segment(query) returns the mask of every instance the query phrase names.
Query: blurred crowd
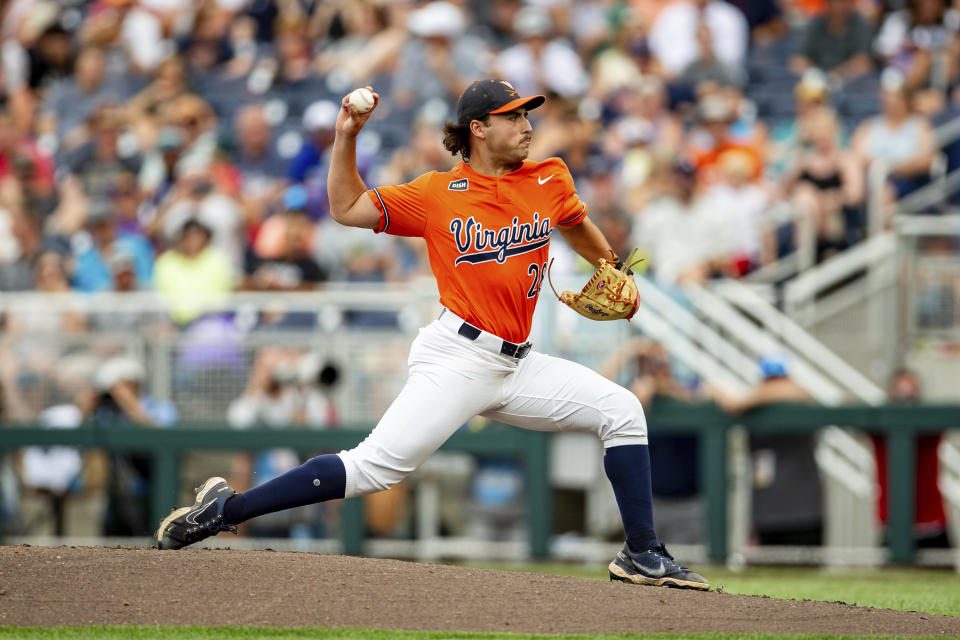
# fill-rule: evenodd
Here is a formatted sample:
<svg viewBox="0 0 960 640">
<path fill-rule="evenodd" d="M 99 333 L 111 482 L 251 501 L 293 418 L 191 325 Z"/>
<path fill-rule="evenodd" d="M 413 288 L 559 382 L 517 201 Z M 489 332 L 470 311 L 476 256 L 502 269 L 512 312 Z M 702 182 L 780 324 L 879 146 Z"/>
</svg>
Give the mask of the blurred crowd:
<svg viewBox="0 0 960 640">
<path fill-rule="evenodd" d="M 620 252 L 637 245 L 650 255 L 655 276 L 667 282 L 744 275 L 801 247 L 815 259 L 852 243 L 863 235 L 866 167 L 878 160 L 888 167 L 887 202 L 927 182 L 936 153 L 932 127 L 957 109 L 960 12 L 946 0 L 611 0 L 386 1 L 372 0 L 13 0 L 3 5 L 0 112 L 0 291 L 158 291 L 172 298 L 174 323 L 187 324 L 203 310 L 179 300 L 191 292 L 311 289 L 326 281 L 377 282 L 408 278 L 427 269 L 422 244 L 337 228 L 326 215 L 326 167 L 339 100 L 353 87 L 371 84 L 383 98 L 359 143 L 359 167 L 369 184 L 398 183 L 456 162 L 442 150 L 440 130 L 462 88 L 480 76 L 503 76 L 523 94 L 546 93 L 546 106 L 532 113 L 536 131 L 530 157 L 560 156 L 567 162 L 594 217 Z"/>
<path fill-rule="evenodd" d="M 867 234 L 867 202 L 880 202 L 880 226 L 889 225 L 889 204 L 960 163 L 956 144 L 939 151 L 933 130 L 960 113 L 960 0 L 11 0 L 0 5 L 0 292 L 160 292 L 170 313 L 71 310 L 0 306 L 0 420 L 32 420 L 53 401 L 30 398 L 31 376 L 55 379 L 62 388 L 110 365 L 116 352 L 97 359 L 44 338 L 54 333 L 63 344 L 87 332 L 187 335 L 229 343 L 237 322 L 207 314 L 208 302 L 232 291 L 306 291 L 331 283 L 404 281 L 430 272 L 423 243 L 339 226 L 327 215 L 326 174 L 340 99 L 356 86 L 372 85 L 382 102 L 358 139 L 358 168 L 369 186 L 405 182 L 429 170 L 450 168 L 456 161 L 441 146 L 441 130 L 463 88 L 478 77 L 504 77 L 522 94 L 546 94 L 549 101 L 530 114 L 535 129 L 530 158 L 563 157 L 593 218 L 622 256 L 638 246 L 651 276 L 667 286 L 719 277 L 744 277 L 795 253 L 802 269 L 854 244 Z M 238 375 L 242 397 L 226 399 L 224 412 L 235 427 L 291 421 L 326 429 L 338 422 L 327 395 L 332 384 L 314 355 L 267 348 L 256 355 L 187 349 L 175 366 L 174 390 L 195 384 L 203 360 L 238 364 L 216 376 Z M 130 424 L 172 425 L 179 409 L 146 397 L 141 373 L 128 366 L 129 386 L 99 382 L 50 418 L 51 426 L 90 418 L 105 404 Z M 353 313 L 347 321 L 359 327 L 396 326 L 395 316 L 369 311 Z M 290 314 L 257 322 L 303 329 L 316 324 L 316 316 Z M 878 194 L 869 193 L 868 169 L 882 165 L 886 176 Z M 569 270 L 585 266 L 558 259 Z"/>
</svg>

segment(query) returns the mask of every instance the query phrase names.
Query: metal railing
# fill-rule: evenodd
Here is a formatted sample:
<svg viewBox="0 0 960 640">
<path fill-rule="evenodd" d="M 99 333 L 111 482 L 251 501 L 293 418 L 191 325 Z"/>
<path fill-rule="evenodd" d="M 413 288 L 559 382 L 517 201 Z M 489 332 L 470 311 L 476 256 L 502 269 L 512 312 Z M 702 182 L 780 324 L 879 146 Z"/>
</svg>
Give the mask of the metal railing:
<svg viewBox="0 0 960 640">
<path fill-rule="evenodd" d="M 797 352 L 802 354 L 810 364 L 815 365 L 836 384 L 845 389 L 856 399 L 871 405 L 878 405 L 886 401 L 886 392 L 804 329 L 793 318 L 779 310 L 761 297 L 751 288 L 738 281 L 732 280 L 725 280 L 718 283 L 715 290 L 719 295 L 755 319 L 778 339 L 794 348 Z"/>
<path fill-rule="evenodd" d="M 895 257 L 896 249 L 896 237 L 891 233 L 883 233 L 862 242 L 842 253 L 836 255 L 813 267 L 786 283 L 783 296 L 784 311 L 792 319 L 806 327 L 813 326 L 838 313 L 873 296 L 882 288 L 892 286 L 896 281 Z M 872 273 L 870 278 L 857 278 L 858 273 Z"/>
</svg>

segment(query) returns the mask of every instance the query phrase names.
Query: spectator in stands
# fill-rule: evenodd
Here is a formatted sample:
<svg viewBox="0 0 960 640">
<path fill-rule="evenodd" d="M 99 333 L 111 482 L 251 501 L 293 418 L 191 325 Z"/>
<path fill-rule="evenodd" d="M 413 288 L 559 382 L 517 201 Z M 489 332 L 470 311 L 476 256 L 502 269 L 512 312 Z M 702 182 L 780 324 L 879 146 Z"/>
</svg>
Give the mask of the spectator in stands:
<svg viewBox="0 0 960 640">
<path fill-rule="evenodd" d="M 790 70 L 798 76 L 811 67 L 817 68 L 828 74 L 832 83 L 840 84 L 869 72 L 874 68 L 869 52 L 874 31 L 869 22 L 855 9 L 854 0 L 827 0 L 824 13 L 812 19 L 806 25 L 799 51 L 790 61 Z"/>
<path fill-rule="evenodd" d="M 583 69 L 581 59 L 573 48 L 563 38 L 554 38 L 554 24 L 547 8 L 537 5 L 528 5 L 517 11 L 513 24 L 513 30 L 518 42 L 501 53 L 494 62 L 495 75 L 509 80 L 521 95 L 554 94 L 569 98 L 580 96 L 586 91 L 589 81 Z"/>
<path fill-rule="evenodd" d="M 615 122 L 615 126 L 609 128 L 604 143 L 604 157 L 614 159 L 619 163 L 619 171 L 613 173 L 617 179 L 617 183 L 607 183 L 613 192 L 609 194 L 612 200 L 618 200 L 631 210 L 640 210 L 654 195 L 655 190 L 652 178 L 655 165 L 663 152 L 656 148 L 656 132 L 653 124 L 645 118 L 625 117 Z M 597 163 L 597 170 L 591 172 L 591 181 L 581 189 L 594 209 L 596 188 L 598 181 L 603 182 L 604 174 L 609 172 L 603 161 Z"/>
<path fill-rule="evenodd" d="M 415 37 L 407 41 L 400 53 L 397 69 L 393 77 L 394 95 L 393 104 L 408 109 L 416 108 L 434 97 L 454 105 L 464 87 L 477 78 L 485 77 L 490 64 L 490 51 L 484 40 L 467 31 L 468 21 L 463 9 L 453 3 L 442 0 L 435 0 L 410 13 L 407 23 L 410 33 Z"/>
<path fill-rule="evenodd" d="M 683 142 L 684 130 L 679 117 L 668 107 L 666 87 L 660 77 L 652 74 L 642 74 L 633 84 L 629 85 L 623 96 L 623 114 L 649 122 L 652 127 L 652 136 L 651 145 L 656 152 L 669 157 L 680 152 Z"/>
<path fill-rule="evenodd" d="M 851 195 L 860 202 L 865 202 L 867 194 L 866 174 L 874 162 L 883 162 L 890 176 L 884 188 L 883 201 L 888 204 L 914 191 L 929 181 L 931 165 L 936 149 L 932 128 L 929 118 L 914 111 L 911 106 L 910 93 L 904 82 L 902 74 L 894 69 L 886 69 L 881 76 L 881 114 L 862 122 L 854 132 L 851 141 L 851 150 L 857 170 L 850 174 L 859 181 L 852 186 Z"/>
<path fill-rule="evenodd" d="M 133 358 L 118 356 L 103 362 L 95 372 L 97 393 L 91 412 L 92 421 L 100 427 L 111 428 L 128 428 L 132 427 L 151 428 L 172 426 L 177 420 L 176 408 L 171 403 L 153 400 L 144 391 L 143 386 L 146 381 L 146 371 L 141 363 Z M 107 511 L 105 515 L 104 534 L 108 536 L 138 536 L 149 535 L 150 489 L 152 474 L 152 459 L 141 454 L 112 453 L 110 457 L 111 467 Z"/>
<path fill-rule="evenodd" d="M 899 69 L 904 74 L 906 88 L 913 92 L 914 108 L 931 116 L 946 107 L 946 93 L 957 81 L 960 74 L 960 13 L 955 9 L 949 9 L 945 0 L 917 0 L 887 15 L 883 22 L 876 40 L 876 49 L 886 65 Z"/>
<path fill-rule="evenodd" d="M 701 41 L 698 37 L 698 29 L 709 31 L 709 40 L 703 38 L 703 44 L 709 43 L 712 49 L 712 57 L 728 68 L 741 69 L 747 50 L 749 35 L 747 22 L 742 12 L 733 5 L 717 0 L 682 0 L 669 5 L 659 12 L 649 32 L 649 46 L 670 79 L 678 77 L 697 59 L 705 57 L 700 50 Z"/>
<path fill-rule="evenodd" d="M 134 425 L 146 427 L 170 427 L 177 421 L 177 412 L 172 404 L 151 398 L 142 387 L 146 381 L 146 371 L 142 364 L 135 359 L 124 356 L 116 356 L 105 361 L 99 366 L 95 374 L 95 380 L 100 396 L 92 409 L 94 420 L 104 425 L 117 424 Z"/>
<path fill-rule="evenodd" d="M 632 86 L 642 77 L 653 77 L 662 78 L 665 74 L 659 62 L 650 50 L 647 34 L 647 23 L 645 17 L 634 6 L 625 12 L 622 19 L 613 27 L 614 32 L 608 45 L 586 59 L 590 64 L 590 80 L 592 85 L 588 95 L 595 96 L 603 96 L 605 100 L 616 101 L 619 89 Z M 618 110 L 614 104 L 613 111 Z"/>
<path fill-rule="evenodd" d="M 330 148 L 333 141 L 334 131 L 339 105 L 330 100 L 319 100 L 309 105 L 304 113 L 302 122 L 305 135 L 303 143 L 297 155 L 291 160 L 287 174 L 288 179 L 295 183 L 317 182 L 325 180 L 327 164 L 324 157 Z"/>
<path fill-rule="evenodd" d="M 236 146 L 233 164 L 242 174 L 245 192 L 258 193 L 263 190 L 262 183 L 281 178 L 286 174 L 286 163 L 278 154 L 275 148 L 273 130 L 267 119 L 264 104 L 250 104 L 243 107 L 237 112 L 234 122 L 234 131 Z"/>
<path fill-rule="evenodd" d="M 176 246 L 162 254 L 155 263 L 154 278 L 157 291 L 164 295 L 170 306 L 170 315 L 177 324 L 184 325 L 202 316 L 219 298 L 232 290 L 234 285 L 234 270 L 226 254 L 211 245 L 212 230 L 196 218 L 190 218 L 183 223 L 180 229 Z"/>
<path fill-rule="evenodd" d="M 284 179 L 287 172 L 287 161 L 279 155 L 276 148 L 273 131 L 268 121 L 262 104 L 251 104 L 243 106 L 236 114 L 234 124 L 236 147 L 232 164 L 239 173 L 241 182 L 241 204 L 246 209 L 245 217 L 248 222 L 257 222 L 264 218 L 269 203 L 276 200 L 281 196 L 285 183 Z"/>
<path fill-rule="evenodd" d="M 938 486 L 938 448 L 943 434 L 918 434 L 915 439 L 915 454 L 914 521 L 913 530 L 915 539 L 919 547 L 949 547 L 943 499 Z M 888 387 L 888 404 L 896 406 L 913 406 L 922 403 L 922 387 L 918 375 L 910 369 L 898 369 L 891 377 Z M 883 435 L 874 434 L 872 438 L 876 455 L 878 491 L 877 515 L 882 526 L 889 522 L 889 486 L 887 441 Z"/>
<path fill-rule="evenodd" d="M 89 10 L 83 21 L 75 31 L 75 35 L 80 42 L 97 45 L 105 48 L 114 60 L 110 63 L 114 68 L 121 69 L 125 72 L 131 71 L 126 49 L 121 39 L 123 23 L 129 11 L 135 6 L 135 0 L 111 0 L 107 2 L 98 3 Z"/>
<path fill-rule="evenodd" d="M 59 24 L 56 5 L 52 3 L 20 3 L 21 7 L 5 7 L 4 40 L 4 64 L 10 89 L 28 88 L 32 91 L 41 92 L 57 81 L 69 77 L 72 72 L 75 52 L 71 44 L 71 34 Z"/>
<path fill-rule="evenodd" d="M 705 16 L 700 16 L 696 28 L 696 39 L 698 50 L 696 58 L 691 61 L 677 78 L 679 83 L 695 87 L 708 83 L 721 86 L 744 86 L 746 79 L 745 71 L 742 67 L 725 62 L 717 57 L 713 45 L 713 35 Z"/>
<path fill-rule="evenodd" d="M 304 137 L 301 147 L 288 166 L 287 177 L 290 182 L 303 185 L 307 189 L 308 197 L 308 212 L 312 218 L 319 218 L 326 214 L 328 205 L 326 186 L 326 179 L 333 139 L 336 116 L 340 109 L 339 105 L 329 100 L 319 100 L 307 106 L 302 119 Z M 364 164 L 370 164 L 369 158 Z"/>
<path fill-rule="evenodd" d="M 773 231 L 767 218 L 767 212 L 770 202 L 767 190 L 753 180 L 760 170 L 755 155 L 742 149 L 730 148 L 717 155 L 717 179 L 705 189 L 702 195 L 711 233 L 711 252 L 715 271 L 728 277 L 740 277 L 771 260 L 775 251 Z"/>
<path fill-rule="evenodd" d="M 194 10 L 193 3 L 188 0 L 166 0 L 162 2 L 142 1 L 130 3 L 130 0 L 121 0 L 122 4 L 129 3 L 133 5 L 123 15 L 120 30 L 120 39 L 129 56 L 131 64 L 136 71 L 146 74 L 152 72 L 176 46 L 172 36 L 177 32 L 177 27 L 184 24 L 190 13 Z"/>
<path fill-rule="evenodd" d="M 184 167 L 195 168 L 207 167 L 212 164 L 217 146 L 217 118 L 209 104 L 203 98 L 187 92 L 163 104 L 160 119 L 164 125 L 177 128 L 183 134 L 182 149 L 175 168 L 179 171 Z"/>
<path fill-rule="evenodd" d="M 119 231 L 109 202 L 99 199 L 91 202 L 86 221 L 87 232 L 73 241 L 75 266 L 72 276 L 72 285 L 75 290 L 87 292 L 108 290 L 114 288 L 113 273 L 109 265 L 110 256 L 121 251 L 132 259 L 138 287 L 149 287 L 152 281 L 153 259 L 153 249 L 145 237 L 139 234 Z"/>
<path fill-rule="evenodd" d="M 380 180 L 392 184 L 403 184 L 432 169 L 451 168 L 456 161 L 442 146 L 442 127 L 447 111 L 434 108 L 433 105 L 426 105 L 419 110 L 414 119 L 409 143 L 393 152 L 389 162 L 381 171 Z"/>
<path fill-rule="evenodd" d="M 139 189 L 136 175 L 132 173 L 120 173 L 109 190 L 110 204 L 117 227 L 118 232 L 142 236 L 146 236 L 146 229 L 143 221 L 140 216 L 141 210 L 142 194 Z"/>
<path fill-rule="evenodd" d="M 709 273 L 708 264 L 712 252 L 710 230 L 706 222 L 707 211 L 695 195 L 695 169 L 691 164 L 681 161 L 663 165 L 655 170 L 654 180 L 659 186 L 659 195 L 637 213 L 632 232 L 632 243 L 649 257 L 649 267 L 658 281 L 666 285 L 688 282 L 702 282 Z"/>
<path fill-rule="evenodd" d="M 128 121 L 143 142 L 153 142 L 157 140 L 158 130 L 161 125 L 160 114 L 165 105 L 179 97 L 188 93 L 187 72 L 183 59 L 177 56 L 169 56 L 158 66 L 151 82 L 125 103 Z"/>
<path fill-rule="evenodd" d="M 697 169 L 699 182 L 706 185 L 716 182 L 719 176 L 718 167 L 721 156 L 728 151 L 737 151 L 751 157 L 754 171 L 750 178 L 758 179 L 762 173 L 767 134 L 764 126 L 760 123 L 743 120 L 737 110 L 740 92 L 716 91 L 707 94 L 700 99 L 697 106 L 699 125 L 690 132 L 687 138 L 688 152 Z"/>
<path fill-rule="evenodd" d="M 306 189 L 301 185 L 294 185 L 287 188 L 283 199 L 284 211 L 268 218 L 260 228 L 255 241 L 247 250 L 245 260 L 245 277 L 242 287 L 249 290 L 272 291 L 298 291 L 313 290 L 326 279 L 326 274 L 312 257 L 313 224 L 308 217 L 306 210 L 308 199 Z"/>
<path fill-rule="evenodd" d="M 788 34 L 790 29 L 784 14 L 784 7 L 776 0 L 734 0 L 733 4 L 738 7 L 744 12 L 750 31 L 750 40 L 752 45 L 758 47 L 764 47 L 775 41 L 785 38 Z"/>
<path fill-rule="evenodd" d="M 245 227 L 244 212 L 241 203 L 223 189 L 222 182 L 216 179 L 213 167 L 195 167 L 185 166 L 177 176 L 177 180 L 160 206 L 149 228 L 152 237 L 169 245 L 175 243 L 181 228 L 187 219 L 197 219 L 212 232 L 212 244 L 228 257 L 233 268 L 238 271 L 243 263 L 244 248 L 242 244 L 242 233 Z"/>
<path fill-rule="evenodd" d="M 635 337 L 623 349 L 619 349 L 597 368 L 598 372 L 610 379 L 617 379 L 623 368 L 628 365 L 629 380 L 626 385 L 645 406 L 650 406 L 656 396 L 660 396 L 680 401 L 691 401 L 694 395 L 691 389 L 680 382 L 673 374 L 669 355 L 662 345 L 644 337 Z"/>
<path fill-rule="evenodd" d="M 127 89 L 122 82 L 108 79 L 106 73 L 106 52 L 99 46 L 88 45 L 82 48 L 77 55 L 75 72 L 68 80 L 51 90 L 45 102 L 44 112 L 52 119 L 51 127 L 57 132 L 62 148 L 69 151 L 83 142 L 87 137 L 84 127 L 100 106 L 106 103 L 122 103 L 128 96 Z"/>
<path fill-rule="evenodd" d="M 8 254 L 5 260 L 0 260 L 0 292 L 7 291 L 27 291 L 35 288 L 34 265 L 42 249 L 43 238 L 39 223 L 36 219 L 23 216 L 13 215 L 8 211 L 4 210 L 7 214 L 9 234 L 7 238 L 9 242 Z"/>
<path fill-rule="evenodd" d="M 57 21 L 57 4 L 49 3 L 18 3 L 19 6 L 8 5 L 4 7 L 4 41 L 2 47 L 2 65 L 9 110 L 19 129 L 29 131 L 36 123 L 36 107 L 52 84 L 68 78 L 74 66 L 74 54 L 70 34 Z"/>
<path fill-rule="evenodd" d="M 318 53 L 315 66 L 322 74 L 331 74 L 345 88 L 373 84 L 394 66 L 408 37 L 407 25 L 403 19 L 406 13 L 406 6 L 364 1 L 344 3 L 336 7 L 336 22 L 343 31 L 337 39 L 328 38 L 325 45 Z"/>
<path fill-rule="evenodd" d="M 7 109 L 0 108 L 0 205 L 14 214 L 44 219 L 55 208 L 56 196 L 54 179 L 55 167 L 53 159 L 42 147 L 28 129 L 18 127 Z"/>
<path fill-rule="evenodd" d="M 803 123 L 822 109 L 829 108 L 830 94 L 826 74 L 815 68 L 810 68 L 804 72 L 794 88 L 795 113 L 791 117 L 771 123 L 770 143 L 770 155 L 767 168 L 771 178 L 778 179 L 796 164 L 798 156 L 808 148 L 808 141 L 803 134 L 811 128 Z M 844 133 L 838 129 L 842 124 L 837 122 L 838 134 Z"/>
<path fill-rule="evenodd" d="M 257 23 L 248 15 L 236 16 L 230 24 L 227 38 L 230 58 L 221 69 L 212 69 L 208 72 L 202 68 L 203 63 L 211 57 L 209 50 L 205 51 L 202 56 L 200 69 L 191 69 L 191 78 L 204 79 L 219 72 L 226 78 L 237 78 L 247 76 L 253 69 L 257 60 L 264 55 L 264 46 L 256 40 Z M 193 60 L 188 52 L 187 56 L 189 68 Z"/>
<path fill-rule="evenodd" d="M 814 457 L 814 436 L 810 434 L 777 434 L 773 435 L 750 435 L 753 475 L 753 496 L 752 501 L 753 523 L 758 543 L 762 545 L 820 545 L 822 538 L 822 488 L 818 469 Z M 782 356 L 764 356 L 758 362 L 763 381 L 745 393 L 735 393 L 718 386 L 710 386 L 710 392 L 716 402 L 724 411 L 736 415 L 761 406 L 784 403 L 806 403 L 810 401 L 809 395 L 788 373 L 786 361 Z"/>
<path fill-rule="evenodd" d="M 103 535 L 100 526 L 105 498 L 103 487 L 106 483 L 108 470 L 101 452 L 91 452 L 85 455 L 75 448 L 62 446 L 46 447 L 33 446 L 21 450 L 18 474 L 21 485 L 19 523 L 12 528 L 23 536 L 90 536 Z M 80 426 L 85 416 L 81 408 L 71 403 L 48 407 L 39 414 L 38 421 L 44 428 L 59 429 L 72 429 Z"/>
<path fill-rule="evenodd" d="M 163 201 L 174 184 L 176 179 L 176 168 L 187 144 L 187 139 L 184 131 L 178 127 L 166 125 L 160 128 L 157 132 L 153 149 L 145 155 L 143 164 L 137 179 L 138 187 L 142 192 L 146 201 L 145 208 L 151 216 L 155 215 L 157 205 Z"/>
<path fill-rule="evenodd" d="M 209 74 L 215 73 L 218 68 L 230 59 L 231 53 L 228 33 L 233 17 L 232 12 L 217 2 L 200 4 L 194 16 L 190 33 L 180 38 L 179 44 L 184 60 L 180 65 L 185 76 L 187 72 L 194 81 L 203 82 Z M 169 62 L 169 58 L 160 64 L 158 70 L 162 70 Z"/>
<path fill-rule="evenodd" d="M 796 217 L 794 227 L 794 246 L 807 248 L 808 239 L 815 239 L 815 244 L 808 249 L 815 250 L 815 255 L 821 258 L 846 246 L 850 233 L 859 230 L 849 229 L 842 209 L 849 203 L 851 178 L 849 174 L 852 167 L 847 155 L 840 147 L 837 119 L 833 111 L 825 106 L 809 114 L 799 125 L 800 148 L 791 166 L 783 177 L 781 185 L 782 190 L 790 200 Z"/>
<path fill-rule="evenodd" d="M 115 104 L 104 104 L 97 108 L 92 115 L 89 123 L 90 139 L 72 152 L 67 159 L 69 176 L 60 187 L 61 201 L 50 222 L 50 230 L 68 236 L 81 227 L 86 216 L 90 201 L 98 199 L 109 199 L 113 188 L 123 173 L 139 173 L 141 159 L 138 153 L 123 153 L 118 141 L 126 125 L 123 111 Z"/>
<path fill-rule="evenodd" d="M 228 419 L 234 428 L 248 428 L 257 425 L 279 428 L 295 426 L 306 426 L 312 429 L 326 429 L 335 428 L 338 422 L 337 412 L 328 394 L 337 383 L 339 372 L 334 364 L 324 361 L 316 354 L 307 354 L 298 349 L 279 347 L 263 347 L 257 354 L 242 396 L 231 402 L 228 412 Z"/>
</svg>

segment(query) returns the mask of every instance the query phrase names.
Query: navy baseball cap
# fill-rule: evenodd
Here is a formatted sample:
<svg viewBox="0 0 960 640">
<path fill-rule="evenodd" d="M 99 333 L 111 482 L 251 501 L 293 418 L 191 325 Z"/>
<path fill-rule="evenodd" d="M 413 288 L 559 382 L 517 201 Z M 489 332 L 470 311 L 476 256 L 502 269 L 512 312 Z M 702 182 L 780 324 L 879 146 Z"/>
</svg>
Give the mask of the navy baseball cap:
<svg viewBox="0 0 960 640">
<path fill-rule="evenodd" d="M 518 108 L 524 107 L 529 110 L 544 104 L 546 98 L 542 95 L 526 97 L 521 97 L 510 83 L 501 79 L 485 79 L 476 81 L 469 86 L 460 96 L 457 107 L 457 118 L 459 124 L 467 124 L 475 119 L 481 119 L 490 114 L 497 114 L 506 113 Z"/>
</svg>

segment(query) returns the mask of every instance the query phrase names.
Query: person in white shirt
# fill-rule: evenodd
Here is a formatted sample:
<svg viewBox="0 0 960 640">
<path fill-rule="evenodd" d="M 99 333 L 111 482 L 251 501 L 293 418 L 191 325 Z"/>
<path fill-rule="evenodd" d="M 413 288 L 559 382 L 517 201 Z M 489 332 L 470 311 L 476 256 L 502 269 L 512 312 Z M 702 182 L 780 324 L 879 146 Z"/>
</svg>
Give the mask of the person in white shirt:
<svg viewBox="0 0 960 640">
<path fill-rule="evenodd" d="M 697 37 L 697 29 L 702 19 L 710 30 L 714 57 L 721 63 L 733 69 L 742 66 L 747 51 L 749 32 L 747 21 L 741 11 L 732 5 L 718 0 L 689 0 L 672 4 L 661 11 L 650 29 L 649 42 L 652 51 L 670 77 L 677 77 L 693 62 L 702 57 Z"/>
<path fill-rule="evenodd" d="M 589 81 L 578 54 L 566 40 L 552 37 L 554 26 L 548 10 L 537 6 L 527 6 L 517 12 L 513 25 L 514 32 L 520 42 L 505 50 L 497 57 L 494 64 L 498 74 L 510 81 L 520 94 L 554 93 L 566 97 L 577 97 L 586 91 Z"/>
</svg>

